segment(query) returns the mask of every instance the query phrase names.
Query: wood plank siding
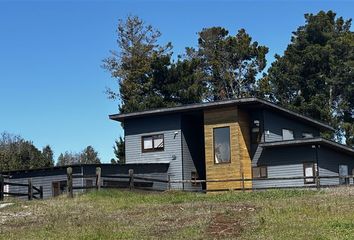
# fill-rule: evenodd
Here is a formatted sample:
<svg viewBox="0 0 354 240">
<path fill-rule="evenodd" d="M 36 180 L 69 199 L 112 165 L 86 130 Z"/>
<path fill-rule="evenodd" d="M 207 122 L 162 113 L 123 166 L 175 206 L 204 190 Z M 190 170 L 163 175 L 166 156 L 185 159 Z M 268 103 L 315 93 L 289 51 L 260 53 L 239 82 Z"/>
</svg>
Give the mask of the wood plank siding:
<svg viewBox="0 0 354 240">
<path fill-rule="evenodd" d="M 224 107 L 224 108 L 205 110 L 204 113 L 204 123 L 205 145 L 206 178 L 208 180 L 224 180 L 228 179 L 241 178 L 243 173 L 245 178 L 251 178 L 251 161 L 249 153 L 250 142 L 248 116 L 246 113 L 239 111 L 237 107 Z M 231 162 L 227 163 L 214 164 L 214 145 L 213 132 L 214 128 L 218 128 L 221 127 L 230 127 Z M 241 182 L 220 182 L 215 183 L 207 183 L 207 190 L 233 189 L 243 187 Z M 252 187 L 252 182 L 245 183 L 245 187 Z"/>
</svg>

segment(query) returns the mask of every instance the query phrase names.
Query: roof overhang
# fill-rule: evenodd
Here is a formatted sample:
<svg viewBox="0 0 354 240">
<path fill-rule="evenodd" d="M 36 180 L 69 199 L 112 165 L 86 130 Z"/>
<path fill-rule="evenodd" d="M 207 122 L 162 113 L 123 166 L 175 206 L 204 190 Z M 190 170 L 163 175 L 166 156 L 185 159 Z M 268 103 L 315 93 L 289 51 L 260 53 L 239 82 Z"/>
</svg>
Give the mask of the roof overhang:
<svg viewBox="0 0 354 240">
<path fill-rule="evenodd" d="M 294 118 L 312 125 L 317 127 L 323 130 L 327 130 L 334 131 L 334 128 L 333 128 L 327 124 L 305 116 L 282 107 L 268 101 L 256 98 L 239 98 L 241 99 L 228 100 L 212 102 L 201 103 L 185 105 L 177 106 L 178 107 L 163 108 L 145 111 L 117 114 L 109 115 L 109 118 L 112 120 L 123 122 L 127 119 L 134 118 L 138 118 L 147 116 L 160 115 L 193 111 L 215 108 L 231 106 L 251 106 L 260 108 L 269 109 L 279 112 L 292 118 Z"/>
<path fill-rule="evenodd" d="M 354 148 L 349 147 L 345 145 L 332 141 L 322 138 L 307 138 L 305 139 L 301 139 L 282 141 L 268 142 L 259 144 L 262 148 L 266 148 L 287 147 L 294 146 L 307 145 L 319 145 L 328 147 L 348 154 L 354 156 Z"/>
</svg>

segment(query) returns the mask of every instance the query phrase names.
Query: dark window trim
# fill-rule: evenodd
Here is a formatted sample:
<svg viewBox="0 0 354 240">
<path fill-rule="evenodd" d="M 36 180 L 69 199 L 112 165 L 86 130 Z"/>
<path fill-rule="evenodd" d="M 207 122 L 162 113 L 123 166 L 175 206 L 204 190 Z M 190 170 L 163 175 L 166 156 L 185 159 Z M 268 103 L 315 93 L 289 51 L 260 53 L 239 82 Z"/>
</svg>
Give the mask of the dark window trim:
<svg viewBox="0 0 354 240">
<path fill-rule="evenodd" d="M 316 171 L 315 168 L 315 163 L 313 162 L 303 162 L 303 176 L 306 177 L 306 170 L 305 165 L 308 164 L 312 164 L 313 175 L 312 179 L 313 178 L 311 182 L 310 179 L 311 178 L 304 178 L 304 184 L 314 184 L 315 182 Z"/>
<path fill-rule="evenodd" d="M 264 179 L 268 178 L 268 166 L 264 165 L 260 166 L 256 166 L 252 167 L 252 178 L 255 179 Z M 261 177 L 257 177 L 253 175 L 253 169 L 255 168 L 259 168 L 260 176 Z M 265 172 L 266 172 L 265 176 L 261 176 L 261 168 L 265 168 Z"/>
<path fill-rule="evenodd" d="M 213 140 L 213 150 L 214 164 L 218 165 L 219 164 L 230 164 L 231 162 L 231 127 L 228 125 L 224 125 L 226 126 L 214 127 L 213 130 L 213 136 L 212 134 Z M 230 156 L 230 160 L 226 162 L 222 162 L 216 163 L 215 160 L 216 159 L 215 156 L 215 135 L 214 133 L 215 129 L 219 129 L 221 128 L 228 128 L 229 130 L 229 141 L 230 147 L 229 145 Z"/>
<path fill-rule="evenodd" d="M 293 131 L 293 129 L 283 128 L 282 129 L 282 140 L 284 140 L 284 137 L 283 130 L 287 130 L 292 132 L 292 134 L 293 138 L 291 139 L 295 139 L 294 129 Z M 287 140 L 289 140 L 288 138 Z"/>
<path fill-rule="evenodd" d="M 165 144 L 164 141 L 164 134 L 161 133 L 161 134 L 146 135 L 141 137 L 141 145 L 142 153 L 155 152 L 164 151 Z M 157 137 L 162 136 L 163 146 L 162 148 L 155 148 L 154 143 L 154 139 L 159 138 Z M 150 149 L 144 149 L 144 138 L 152 138 L 152 148 Z"/>
<path fill-rule="evenodd" d="M 192 182 L 198 180 L 199 180 L 199 175 L 197 171 L 191 171 L 191 181 L 192 179 L 191 185 L 194 186 L 198 186 L 201 184 L 198 182 Z M 194 174 L 194 178 L 193 176 Z"/>
<path fill-rule="evenodd" d="M 350 181 L 349 178 L 342 178 L 342 180 L 344 180 L 343 184 L 342 182 L 341 184 L 341 178 L 339 178 L 339 185 L 348 185 Z M 347 164 L 338 164 L 338 177 L 339 177 L 341 176 L 339 171 L 339 167 L 342 165 L 347 166 L 348 172 L 348 176 L 349 174 L 349 165 Z"/>
</svg>

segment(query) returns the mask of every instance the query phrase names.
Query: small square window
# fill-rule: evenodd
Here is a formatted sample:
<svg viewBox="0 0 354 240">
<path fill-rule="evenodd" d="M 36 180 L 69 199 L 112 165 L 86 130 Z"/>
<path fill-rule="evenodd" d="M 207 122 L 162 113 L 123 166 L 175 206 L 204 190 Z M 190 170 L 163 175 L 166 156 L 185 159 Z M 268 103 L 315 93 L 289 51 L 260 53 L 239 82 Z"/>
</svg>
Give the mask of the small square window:
<svg viewBox="0 0 354 240">
<path fill-rule="evenodd" d="M 159 135 L 143 136 L 142 139 L 142 152 L 148 152 L 159 151 L 163 151 L 164 149 L 164 135 L 162 134 L 157 134 Z"/>
<path fill-rule="evenodd" d="M 265 166 L 261 166 L 257 167 L 253 167 L 252 170 L 252 174 L 253 178 L 267 178 L 267 167 Z"/>
<path fill-rule="evenodd" d="M 286 129 L 282 129 L 282 136 L 283 140 L 293 140 L 294 138 L 294 134 L 292 130 Z"/>
<path fill-rule="evenodd" d="M 313 133 L 305 132 L 303 134 L 302 132 L 302 137 L 305 138 L 313 138 Z"/>
<path fill-rule="evenodd" d="M 192 183 L 191 185 L 194 186 L 198 186 L 201 184 L 197 182 L 192 182 L 200 179 L 199 178 L 197 171 L 196 173 L 196 171 L 192 171 L 191 173 L 191 177 Z"/>
<path fill-rule="evenodd" d="M 316 167 L 314 163 L 305 163 L 303 164 L 304 172 L 304 177 L 307 177 L 304 179 L 304 183 L 307 184 L 315 183 L 315 177 L 314 179 L 316 172 Z"/>
</svg>

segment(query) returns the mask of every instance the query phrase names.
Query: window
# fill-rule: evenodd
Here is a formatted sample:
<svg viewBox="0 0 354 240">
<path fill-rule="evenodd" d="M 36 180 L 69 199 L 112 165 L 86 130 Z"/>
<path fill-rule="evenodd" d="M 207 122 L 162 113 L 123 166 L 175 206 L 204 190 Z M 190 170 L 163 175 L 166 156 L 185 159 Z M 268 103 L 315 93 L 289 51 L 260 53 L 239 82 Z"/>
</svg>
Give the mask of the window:
<svg viewBox="0 0 354 240">
<path fill-rule="evenodd" d="M 304 132 L 303 134 L 302 132 L 302 137 L 305 138 L 313 138 L 313 133 Z"/>
<path fill-rule="evenodd" d="M 306 178 L 304 179 L 304 183 L 307 184 L 315 183 L 315 178 L 314 178 L 316 170 L 315 172 L 316 167 L 315 169 L 315 164 L 313 163 L 305 163 L 303 164 L 304 172 L 304 177 L 313 177 L 311 178 Z"/>
<path fill-rule="evenodd" d="M 251 130 L 251 136 L 252 144 L 258 144 L 260 141 L 261 136 L 260 131 L 260 124 L 259 120 L 254 120 L 253 126 Z"/>
<path fill-rule="evenodd" d="M 294 135 L 292 130 L 286 129 L 282 129 L 282 136 L 283 140 L 292 140 L 294 139 Z"/>
<path fill-rule="evenodd" d="M 230 128 L 228 127 L 223 127 L 219 128 L 214 128 L 213 130 L 214 144 L 214 161 L 216 164 L 221 163 L 227 163 L 231 162 L 230 138 Z"/>
<path fill-rule="evenodd" d="M 257 167 L 253 167 L 252 170 L 252 174 L 253 178 L 267 178 L 267 167 L 265 166 L 261 166 Z"/>
<path fill-rule="evenodd" d="M 67 181 L 65 180 L 63 181 L 56 181 L 52 182 L 52 195 L 55 196 L 53 197 L 58 196 L 66 192 L 67 188 Z"/>
<path fill-rule="evenodd" d="M 162 134 L 157 134 L 159 135 L 143 136 L 142 139 L 142 152 L 146 152 L 163 151 L 164 149 L 164 135 Z"/>
<path fill-rule="evenodd" d="M 348 173 L 348 165 L 339 165 L 339 176 L 342 178 L 339 178 L 339 184 L 343 185 L 345 184 L 349 184 L 349 178 L 344 176 L 346 176 L 350 175 Z"/>
<path fill-rule="evenodd" d="M 200 179 L 199 178 L 197 171 L 196 173 L 196 171 L 192 171 L 191 173 L 191 177 L 192 183 L 191 185 L 194 186 L 198 186 L 201 184 L 197 182 L 192 182 Z"/>
</svg>

